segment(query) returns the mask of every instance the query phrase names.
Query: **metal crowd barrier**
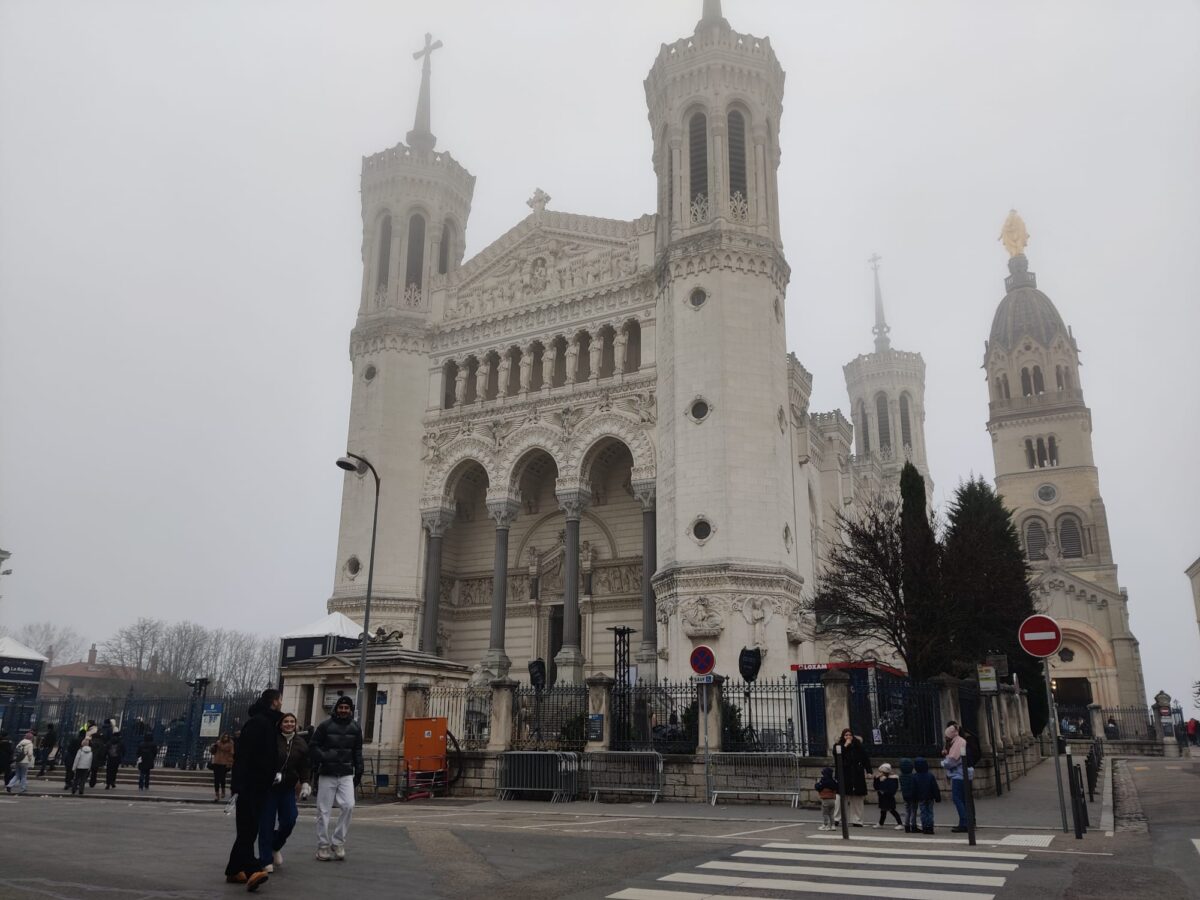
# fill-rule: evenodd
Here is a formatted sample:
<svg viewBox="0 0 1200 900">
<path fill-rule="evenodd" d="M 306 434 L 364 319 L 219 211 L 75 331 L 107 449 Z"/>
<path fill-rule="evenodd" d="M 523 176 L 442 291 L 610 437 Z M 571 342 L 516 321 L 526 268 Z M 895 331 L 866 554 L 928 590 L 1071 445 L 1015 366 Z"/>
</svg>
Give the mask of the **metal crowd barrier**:
<svg viewBox="0 0 1200 900">
<path fill-rule="evenodd" d="M 583 766 L 585 789 L 591 795 L 592 801 L 596 802 L 600 792 L 650 794 L 652 804 L 657 800 L 663 788 L 663 756 L 656 751 L 604 751 L 584 753 Z"/>
<path fill-rule="evenodd" d="M 546 751 L 509 751 L 501 754 L 499 760 L 498 785 L 498 796 L 500 800 L 518 799 L 519 795 L 526 793 L 550 793 L 551 802 L 568 802 L 574 800 L 579 791 L 579 755 L 572 752 Z"/>
<path fill-rule="evenodd" d="M 797 753 L 736 753 L 721 752 L 710 754 L 714 786 L 711 792 L 711 802 L 715 807 L 719 794 L 750 794 L 791 796 L 791 807 L 798 808 L 800 796 L 801 755 Z M 722 780 L 726 786 L 720 787 Z"/>
</svg>

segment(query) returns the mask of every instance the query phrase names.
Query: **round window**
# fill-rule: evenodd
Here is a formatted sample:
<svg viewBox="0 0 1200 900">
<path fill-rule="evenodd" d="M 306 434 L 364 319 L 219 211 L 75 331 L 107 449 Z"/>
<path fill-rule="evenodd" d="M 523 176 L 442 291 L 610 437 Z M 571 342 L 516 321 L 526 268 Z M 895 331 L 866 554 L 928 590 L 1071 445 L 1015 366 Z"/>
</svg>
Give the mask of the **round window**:
<svg viewBox="0 0 1200 900">
<path fill-rule="evenodd" d="M 705 400 L 699 399 L 693 402 L 689 411 L 692 418 L 697 422 L 702 421 L 709 415 L 710 409 L 708 404 Z"/>
<path fill-rule="evenodd" d="M 689 298 L 689 302 L 692 307 L 698 309 L 707 301 L 708 297 L 707 293 L 701 288 L 697 287 L 691 291 Z"/>
<path fill-rule="evenodd" d="M 363 373 L 364 380 L 370 382 L 377 376 L 377 367 L 373 364 L 368 364 Z"/>
<path fill-rule="evenodd" d="M 693 536 L 697 539 L 701 541 L 707 540 L 712 534 L 712 525 L 705 519 L 701 518 L 694 523 L 692 529 Z"/>
<path fill-rule="evenodd" d="M 1050 484 L 1042 484 L 1037 490 L 1037 496 L 1040 501 L 1044 503 L 1050 503 L 1054 502 L 1057 496 L 1057 491 L 1054 485 Z"/>
<path fill-rule="evenodd" d="M 361 562 L 356 556 L 352 556 L 347 560 L 346 567 L 348 573 L 351 577 L 355 577 L 361 572 Z"/>
</svg>

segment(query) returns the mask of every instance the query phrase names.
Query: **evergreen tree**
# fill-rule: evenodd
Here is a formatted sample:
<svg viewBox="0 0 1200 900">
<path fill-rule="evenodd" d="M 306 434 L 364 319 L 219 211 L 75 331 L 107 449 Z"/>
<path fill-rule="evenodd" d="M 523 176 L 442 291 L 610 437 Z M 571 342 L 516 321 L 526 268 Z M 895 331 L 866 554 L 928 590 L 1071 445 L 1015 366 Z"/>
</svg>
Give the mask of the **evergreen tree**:
<svg viewBox="0 0 1200 900">
<path fill-rule="evenodd" d="M 900 540 L 901 546 L 902 586 L 908 643 L 909 674 L 915 679 L 923 680 L 950 670 L 954 647 L 954 635 L 950 627 L 952 621 L 946 614 L 941 574 L 941 552 L 926 505 L 925 481 L 912 463 L 905 463 L 900 476 L 901 504 Z"/>
<path fill-rule="evenodd" d="M 1029 585 L 1029 575 L 1015 525 L 1000 496 L 980 477 L 960 484 L 949 510 L 941 565 L 947 613 L 955 639 L 954 648 L 959 675 L 971 672 L 989 653 L 1007 654 L 1011 671 L 1018 675 L 1021 686 L 1027 689 L 1032 730 L 1037 733 L 1045 726 L 1048 714 L 1042 664 L 1020 650 L 1017 634 L 1020 623 L 1036 611 Z"/>
</svg>

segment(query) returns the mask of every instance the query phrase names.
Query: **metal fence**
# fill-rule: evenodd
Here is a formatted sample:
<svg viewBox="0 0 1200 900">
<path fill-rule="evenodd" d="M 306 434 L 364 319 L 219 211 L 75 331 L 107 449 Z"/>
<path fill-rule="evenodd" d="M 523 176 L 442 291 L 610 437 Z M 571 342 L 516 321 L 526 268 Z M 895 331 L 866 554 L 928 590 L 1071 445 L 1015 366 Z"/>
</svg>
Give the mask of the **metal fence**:
<svg viewBox="0 0 1200 900">
<path fill-rule="evenodd" d="M 1150 708 L 1143 706 L 1127 706 L 1101 708 L 1101 719 L 1103 723 L 1103 736 L 1109 740 L 1157 740 L 1162 735 Z"/>
<path fill-rule="evenodd" d="M 798 807 L 801 788 L 801 757 L 798 753 L 780 752 L 748 753 L 721 753 L 712 754 L 709 776 L 711 804 L 715 806 L 720 795 L 778 795 L 790 797 L 792 808 Z"/>
<path fill-rule="evenodd" d="M 490 686 L 472 686 L 455 685 L 431 687 L 427 692 L 427 712 L 429 716 L 443 717 L 447 718 L 447 728 L 457 739 L 461 747 L 466 750 L 481 750 L 486 748 L 489 739 L 493 692 Z"/>
<path fill-rule="evenodd" d="M 1057 727 L 1060 734 L 1072 739 L 1093 738 L 1089 711 L 1086 706 L 1055 704 L 1055 710 Z"/>
<path fill-rule="evenodd" d="M 584 685 L 563 684 L 540 690 L 522 684 L 514 690 L 513 707 L 512 747 L 516 750 L 583 750 L 587 742 L 588 688 Z"/>
<path fill-rule="evenodd" d="M 861 738 L 869 756 L 898 756 L 937 755 L 942 742 L 938 685 L 888 677 L 851 685 L 850 700 L 850 721 L 853 732 Z"/>
<path fill-rule="evenodd" d="M 650 794 L 652 804 L 659 798 L 664 783 L 662 754 L 652 751 L 623 751 L 619 752 L 591 752 L 583 754 L 583 771 L 585 791 L 596 801 L 600 793 L 637 794 Z"/>
<path fill-rule="evenodd" d="M 509 751 L 501 754 L 499 760 L 497 789 L 499 800 L 521 799 L 529 794 L 548 794 L 552 802 L 566 802 L 574 800 L 580 789 L 580 766 L 578 754 L 569 752 L 543 751 Z"/>
<path fill-rule="evenodd" d="M 615 685 L 613 689 L 611 748 L 618 751 L 655 751 L 666 754 L 694 754 L 699 740 L 699 709 L 696 685 L 689 682 L 671 682 L 665 679 L 659 683 L 636 682 L 632 685 Z"/>
<path fill-rule="evenodd" d="M 810 741 L 805 738 L 804 718 L 800 713 L 800 693 L 796 685 L 789 677 L 783 676 L 777 679 L 766 679 L 750 683 L 726 681 L 722 695 L 722 747 L 724 751 L 745 753 L 808 752 Z M 823 694 L 821 704 L 823 710 Z"/>
</svg>

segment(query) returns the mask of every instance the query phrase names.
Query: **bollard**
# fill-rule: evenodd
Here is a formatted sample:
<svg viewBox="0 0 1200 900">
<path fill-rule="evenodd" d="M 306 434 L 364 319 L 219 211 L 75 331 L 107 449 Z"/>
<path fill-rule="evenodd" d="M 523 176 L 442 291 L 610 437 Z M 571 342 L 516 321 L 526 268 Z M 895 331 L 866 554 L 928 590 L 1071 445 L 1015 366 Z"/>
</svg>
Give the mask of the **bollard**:
<svg viewBox="0 0 1200 900">
<path fill-rule="evenodd" d="M 843 840 L 849 840 L 849 827 L 845 799 L 844 771 L 842 755 L 842 745 L 840 741 L 835 746 L 835 773 L 838 783 L 838 801 Z"/>
</svg>

